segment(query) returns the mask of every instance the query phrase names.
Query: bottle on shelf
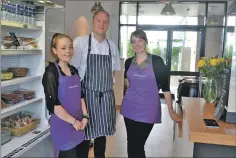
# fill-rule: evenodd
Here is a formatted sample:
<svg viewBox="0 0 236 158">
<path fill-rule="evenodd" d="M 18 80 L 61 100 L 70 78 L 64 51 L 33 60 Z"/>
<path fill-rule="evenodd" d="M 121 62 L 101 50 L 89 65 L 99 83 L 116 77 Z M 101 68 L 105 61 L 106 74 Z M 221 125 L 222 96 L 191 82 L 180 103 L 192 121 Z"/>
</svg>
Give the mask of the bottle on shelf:
<svg viewBox="0 0 236 158">
<path fill-rule="evenodd" d="M 30 24 L 35 25 L 35 5 L 33 1 L 12 0 L 11 0 L 0 0 L 1 4 L 0 17 L 1 20 L 15 22 L 26 24 Z"/>
<path fill-rule="evenodd" d="M 21 23 L 21 19 L 22 17 L 20 13 L 20 1 L 18 0 L 15 1 L 16 9 L 16 22 Z"/>
<path fill-rule="evenodd" d="M 24 5 L 22 1 L 19 1 L 19 12 L 20 16 L 19 14 L 20 18 L 20 23 L 24 23 Z"/>
<path fill-rule="evenodd" d="M 28 9 L 28 24 L 30 24 L 34 25 L 34 6 L 33 1 L 31 2 L 29 2 Z"/>
<path fill-rule="evenodd" d="M 8 21 L 12 21 L 12 9 L 11 2 L 9 1 L 6 2 L 7 14 L 7 19 Z"/>
<path fill-rule="evenodd" d="M 2 2 L 2 4 L 1 11 L 2 9 L 1 14 L 1 20 L 8 21 L 9 19 L 8 6 L 7 2 L 8 1 L 4 0 Z"/>
<path fill-rule="evenodd" d="M 23 23 L 26 24 L 28 23 L 28 7 L 27 3 L 24 3 L 23 6 L 24 6 L 23 17 L 24 20 Z"/>
<path fill-rule="evenodd" d="M 32 12 L 31 23 L 33 25 L 35 25 L 35 15 L 36 9 L 34 4 L 32 10 L 33 8 Z"/>
<path fill-rule="evenodd" d="M 11 8 L 11 12 L 12 22 L 16 22 L 17 18 L 16 20 L 16 4 L 11 2 L 10 4 Z"/>
</svg>

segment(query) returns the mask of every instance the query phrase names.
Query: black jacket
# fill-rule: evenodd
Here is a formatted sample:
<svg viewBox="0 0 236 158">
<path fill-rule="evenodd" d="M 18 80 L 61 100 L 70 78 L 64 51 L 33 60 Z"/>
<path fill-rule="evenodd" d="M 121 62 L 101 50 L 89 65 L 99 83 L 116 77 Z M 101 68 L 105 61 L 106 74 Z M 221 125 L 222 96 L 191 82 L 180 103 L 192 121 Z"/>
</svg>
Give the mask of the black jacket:
<svg viewBox="0 0 236 158">
<path fill-rule="evenodd" d="M 152 61 L 153 69 L 155 76 L 158 87 L 158 89 L 162 89 L 163 93 L 164 92 L 170 91 L 169 80 L 169 74 L 165 64 L 162 58 L 156 55 L 152 55 L 150 54 L 152 57 Z M 125 80 L 127 78 L 126 74 L 131 64 L 134 57 L 130 57 L 132 58 L 128 58 L 125 62 L 125 71 L 124 76 Z"/>
</svg>

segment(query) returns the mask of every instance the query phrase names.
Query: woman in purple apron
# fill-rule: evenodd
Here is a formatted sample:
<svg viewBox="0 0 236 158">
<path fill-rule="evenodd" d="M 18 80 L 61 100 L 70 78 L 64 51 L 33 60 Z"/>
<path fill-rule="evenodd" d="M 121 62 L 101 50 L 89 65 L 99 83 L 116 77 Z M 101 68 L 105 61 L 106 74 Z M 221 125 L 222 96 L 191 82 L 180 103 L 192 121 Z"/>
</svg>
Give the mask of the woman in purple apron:
<svg viewBox="0 0 236 158">
<path fill-rule="evenodd" d="M 128 158 L 146 158 L 145 154 L 144 147 L 146 141 L 152 129 L 154 124 L 161 123 L 161 105 L 159 95 L 159 89 L 161 88 L 164 94 L 168 107 L 171 118 L 176 121 L 181 121 L 181 118 L 174 111 L 172 105 L 172 100 L 168 80 L 168 75 L 166 70 L 165 65 L 161 57 L 152 55 L 146 52 L 146 44 L 148 43 L 146 35 L 144 31 L 140 30 L 137 30 L 131 34 L 131 43 L 133 48 L 135 52 L 135 57 L 130 58 L 126 60 L 125 65 L 125 83 L 128 88 L 125 95 L 121 105 L 121 113 L 124 117 L 127 132 L 128 150 Z"/>
<path fill-rule="evenodd" d="M 64 34 L 60 34 L 58 33 L 53 36 L 51 44 L 51 52 L 57 59 L 55 63 L 50 62 L 46 69 L 44 74 L 42 83 L 44 87 L 47 108 L 51 115 L 50 122 L 50 131 L 51 139 L 54 145 L 55 150 L 59 152 L 59 158 L 85 158 L 86 153 L 84 149 L 87 146 L 84 143 L 84 136 L 85 138 L 84 129 L 87 125 L 88 119 L 87 112 L 84 100 L 83 99 L 83 95 L 81 95 L 81 87 L 80 78 L 76 69 L 72 66 L 69 63 L 73 55 L 73 43 L 71 38 Z"/>
</svg>

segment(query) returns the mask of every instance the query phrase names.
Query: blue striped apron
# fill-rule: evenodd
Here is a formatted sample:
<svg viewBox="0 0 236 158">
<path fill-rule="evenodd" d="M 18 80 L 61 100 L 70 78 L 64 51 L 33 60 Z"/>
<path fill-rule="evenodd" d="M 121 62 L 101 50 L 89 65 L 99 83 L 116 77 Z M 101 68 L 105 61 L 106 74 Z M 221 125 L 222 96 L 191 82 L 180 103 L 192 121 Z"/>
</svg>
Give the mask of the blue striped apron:
<svg viewBox="0 0 236 158">
<path fill-rule="evenodd" d="M 91 54 L 91 33 L 89 36 L 89 42 L 87 60 L 87 65 L 85 75 L 82 83 L 82 87 L 85 95 L 85 100 L 87 107 L 88 113 L 90 118 L 87 126 L 85 130 L 85 139 L 88 140 L 94 139 L 101 136 L 107 136 L 115 134 L 116 120 L 116 113 L 115 98 L 113 88 L 112 64 L 112 58 L 110 46 L 108 40 L 107 41 L 109 48 L 109 55 Z"/>
</svg>

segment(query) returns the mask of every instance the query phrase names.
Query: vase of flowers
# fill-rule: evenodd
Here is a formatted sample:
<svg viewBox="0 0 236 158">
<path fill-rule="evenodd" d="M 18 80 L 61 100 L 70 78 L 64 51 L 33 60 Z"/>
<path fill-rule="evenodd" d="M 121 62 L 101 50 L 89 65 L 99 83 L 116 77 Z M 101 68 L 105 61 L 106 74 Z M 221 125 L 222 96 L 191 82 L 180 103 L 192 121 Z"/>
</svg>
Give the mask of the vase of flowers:
<svg viewBox="0 0 236 158">
<path fill-rule="evenodd" d="M 197 66 L 198 67 L 202 77 L 204 77 L 207 79 L 202 83 L 204 84 L 203 95 L 203 96 L 207 103 L 208 102 L 213 103 L 217 103 L 219 99 L 222 86 L 221 81 L 222 81 L 221 76 L 223 74 L 224 68 L 230 66 L 231 59 L 229 58 L 208 58 L 204 57 L 200 60 L 198 61 Z"/>
</svg>

